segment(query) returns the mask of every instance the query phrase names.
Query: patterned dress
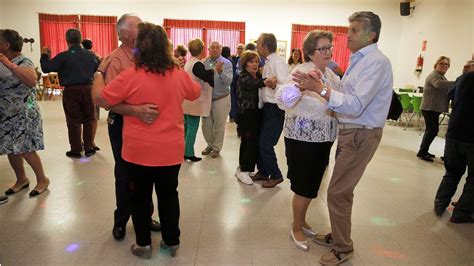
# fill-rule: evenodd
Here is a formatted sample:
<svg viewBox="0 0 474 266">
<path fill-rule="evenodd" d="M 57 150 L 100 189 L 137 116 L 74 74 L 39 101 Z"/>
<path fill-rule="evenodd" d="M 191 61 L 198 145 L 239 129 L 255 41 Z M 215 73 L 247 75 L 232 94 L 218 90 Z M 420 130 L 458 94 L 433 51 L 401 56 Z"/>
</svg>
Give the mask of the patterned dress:
<svg viewBox="0 0 474 266">
<path fill-rule="evenodd" d="M 35 100 L 36 92 L 34 87 L 29 87 L 23 83 L 0 62 L 0 155 L 11 154 L 20 154 L 44 149 L 42 121 L 38 105 Z M 19 66 L 34 67 L 31 60 L 21 55 L 14 58 L 12 62 Z"/>
</svg>

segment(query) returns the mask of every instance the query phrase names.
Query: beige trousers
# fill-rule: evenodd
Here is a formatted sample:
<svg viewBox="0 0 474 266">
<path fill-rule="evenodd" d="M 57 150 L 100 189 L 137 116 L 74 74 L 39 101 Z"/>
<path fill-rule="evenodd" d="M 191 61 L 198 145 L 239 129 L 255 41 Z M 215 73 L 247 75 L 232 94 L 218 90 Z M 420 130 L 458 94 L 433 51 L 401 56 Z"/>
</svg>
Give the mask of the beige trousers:
<svg viewBox="0 0 474 266">
<path fill-rule="evenodd" d="M 230 97 L 228 96 L 218 100 L 212 101 L 210 114 L 209 117 L 202 117 L 202 130 L 204 138 L 208 146 L 217 151 L 221 151 L 223 146 L 224 137 L 227 118 L 229 114 L 231 106 L 230 101 Z"/>
<path fill-rule="evenodd" d="M 353 243 L 351 237 L 351 218 L 354 190 L 361 178 L 367 166 L 377 149 L 382 137 L 383 128 L 377 128 L 375 129 L 342 129 L 339 133 L 336 154 L 336 160 L 332 177 L 328 189 L 328 205 L 334 245 L 334 249 L 339 252 L 347 252 L 353 250 Z"/>
</svg>

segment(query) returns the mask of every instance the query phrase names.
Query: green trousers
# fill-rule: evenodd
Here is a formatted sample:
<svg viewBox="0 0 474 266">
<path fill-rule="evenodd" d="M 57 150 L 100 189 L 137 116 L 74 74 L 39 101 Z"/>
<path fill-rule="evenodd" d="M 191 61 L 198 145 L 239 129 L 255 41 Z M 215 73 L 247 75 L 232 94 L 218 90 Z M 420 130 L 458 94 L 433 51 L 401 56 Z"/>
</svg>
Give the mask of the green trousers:
<svg viewBox="0 0 474 266">
<path fill-rule="evenodd" d="M 185 156 L 190 157 L 194 156 L 195 155 L 194 151 L 194 147 L 196 136 L 198 129 L 200 120 L 200 116 L 196 116 L 184 114 L 184 118 L 185 140 Z"/>
</svg>

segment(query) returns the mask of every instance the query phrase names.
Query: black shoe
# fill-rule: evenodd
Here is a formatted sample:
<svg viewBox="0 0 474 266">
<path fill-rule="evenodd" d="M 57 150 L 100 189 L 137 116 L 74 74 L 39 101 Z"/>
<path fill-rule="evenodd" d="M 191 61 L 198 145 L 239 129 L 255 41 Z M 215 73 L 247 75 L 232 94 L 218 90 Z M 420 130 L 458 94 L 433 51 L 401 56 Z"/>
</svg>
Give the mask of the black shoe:
<svg viewBox="0 0 474 266">
<path fill-rule="evenodd" d="M 442 207 L 436 206 L 434 208 L 435 214 L 439 217 L 441 217 L 445 211 L 447 209 Z"/>
<path fill-rule="evenodd" d="M 153 231 L 157 232 L 161 231 L 161 225 L 158 221 L 152 220 L 151 219 L 150 226 L 150 230 Z"/>
<path fill-rule="evenodd" d="M 445 159 L 444 156 L 441 156 L 440 158 L 444 163 Z"/>
<path fill-rule="evenodd" d="M 194 156 L 184 156 L 184 158 L 187 162 L 187 160 L 194 162 L 201 161 L 202 159 L 202 158 Z"/>
<path fill-rule="evenodd" d="M 471 215 L 455 216 L 457 217 L 453 216 L 451 217 L 450 221 L 454 223 L 474 223 L 474 218 L 472 214 Z"/>
<path fill-rule="evenodd" d="M 112 233 L 115 240 L 120 241 L 124 239 L 126 232 L 125 228 L 119 227 L 114 226 Z"/>
<path fill-rule="evenodd" d="M 0 196 L 0 204 L 2 204 L 8 202 L 9 198 L 8 200 L 8 197 L 4 196 Z"/>
<path fill-rule="evenodd" d="M 421 155 L 423 156 L 418 156 L 419 158 L 425 161 L 432 162 L 434 161 L 433 158 L 432 158 L 428 155 Z"/>
<path fill-rule="evenodd" d="M 91 149 L 93 150 L 85 151 L 85 156 L 88 157 L 92 156 L 96 154 L 96 150 L 95 149 Z"/>
<path fill-rule="evenodd" d="M 80 153 L 76 153 L 69 151 L 67 151 L 66 154 L 67 157 L 74 158 L 81 158 L 81 154 Z"/>
<path fill-rule="evenodd" d="M 435 158 L 436 156 L 435 155 L 428 152 L 427 151 L 427 155 L 431 158 Z"/>
<path fill-rule="evenodd" d="M 93 150 L 98 151 L 100 151 L 100 148 L 97 146 L 93 146 Z"/>
</svg>

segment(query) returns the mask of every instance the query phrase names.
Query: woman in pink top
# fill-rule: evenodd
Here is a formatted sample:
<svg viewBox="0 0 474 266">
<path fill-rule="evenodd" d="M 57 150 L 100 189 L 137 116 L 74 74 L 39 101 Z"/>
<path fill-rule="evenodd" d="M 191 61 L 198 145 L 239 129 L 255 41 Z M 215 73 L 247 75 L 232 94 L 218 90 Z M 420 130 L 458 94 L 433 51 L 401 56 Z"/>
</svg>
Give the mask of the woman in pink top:
<svg viewBox="0 0 474 266">
<path fill-rule="evenodd" d="M 93 88 L 94 101 L 100 106 L 106 108 L 121 103 L 136 105 L 147 103 L 152 103 L 156 105 L 160 113 L 156 120 L 150 119 L 146 124 L 136 117 L 124 116 L 122 157 L 127 163 L 127 168 L 130 179 L 133 224 L 136 234 L 136 243 L 130 248 L 135 256 L 147 255 L 150 259 L 152 250 L 149 223 L 149 203 L 152 199 L 153 183 L 158 197 L 158 208 L 162 231 L 162 241 L 160 246 L 171 250 L 173 257 L 179 245 L 180 232 L 179 227 L 179 202 L 177 189 L 179 169 L 184 155 L 184 133 L 182 104 L 185 99 L 191 101 L 197 99 L 200 95 L 200 86 L 190 78 L 186 72 L 178 67 L 173 59 L 172 49 L 166 33 L 162 27 L 149 23 L 141 23 L 139 27 L 135 50 L 135 67 L 131 67 L 125 70 L 110 83 L 106 87 L 101 73 L 96 73 Z"/>
</svg>

